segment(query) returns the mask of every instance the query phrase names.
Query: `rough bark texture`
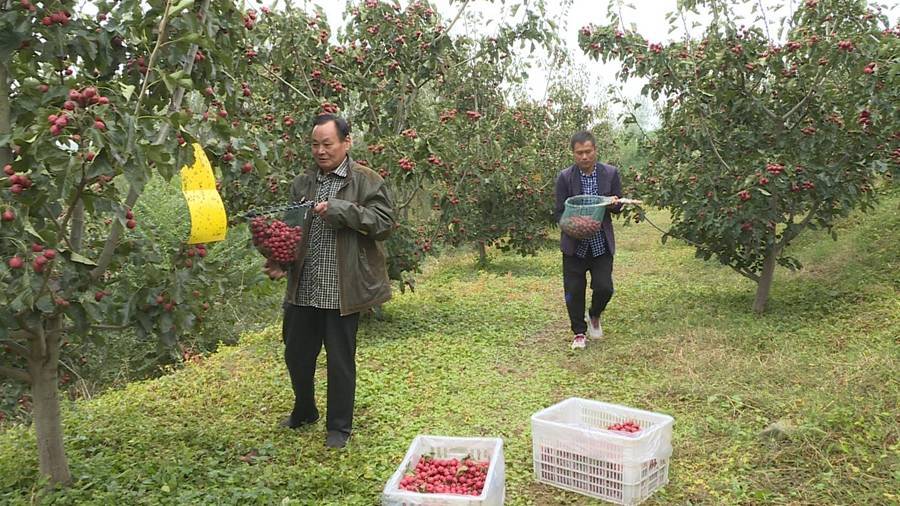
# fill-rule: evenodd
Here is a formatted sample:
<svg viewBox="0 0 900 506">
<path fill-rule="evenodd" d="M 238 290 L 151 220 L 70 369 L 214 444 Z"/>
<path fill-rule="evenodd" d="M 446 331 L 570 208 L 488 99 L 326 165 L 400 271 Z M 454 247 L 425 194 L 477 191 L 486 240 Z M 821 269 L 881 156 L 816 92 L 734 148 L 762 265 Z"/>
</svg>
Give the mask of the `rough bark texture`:
<svg viewBox="0 0 900 506">
<path fill-rule="evenodd" d="M 46 347 L 39 346 L 36 342 L 31 347 L 32 353 L 29 359 L 29 370 L 32 380 L 33 421 L 36 435 L 39 458 L 40 472 L 54 484 L 71 484 L 71 476 L 63 443 L 63 429 L 60 414 L 60 407 L 58 389 L 58 369 L 62 320 L 58 317 L 46 321 L 39 337 L 32 339 L 45 339 Z M 41 348 L 46 348 L 42 354 Z"/>
<path fill-rule="evenodd" d="M 756 296 L 753 307 L 754 312 L 759 313 L 764 313 L 774 278 L 775 267 L 777 263 L 776 260 L 780 252 L 780 248 L 773 248 L 769 253 L 763 265 L 757 287 Z"/>
</svg>

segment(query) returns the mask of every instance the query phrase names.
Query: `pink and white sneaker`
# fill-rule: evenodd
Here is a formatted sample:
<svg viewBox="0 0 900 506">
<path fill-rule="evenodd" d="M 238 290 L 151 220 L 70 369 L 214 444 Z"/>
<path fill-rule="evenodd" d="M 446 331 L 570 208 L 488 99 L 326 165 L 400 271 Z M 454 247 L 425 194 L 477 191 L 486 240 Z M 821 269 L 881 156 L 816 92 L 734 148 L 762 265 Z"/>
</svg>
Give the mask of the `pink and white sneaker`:
<svg viewBox="0 0 900 506">
<path fill-rule="evenodd" d="M 586 346 L 586 339 L 584 334 L 576 334 L 571 345 L 572 350 L 579 349 L 584 349 Z"/>
</svg>

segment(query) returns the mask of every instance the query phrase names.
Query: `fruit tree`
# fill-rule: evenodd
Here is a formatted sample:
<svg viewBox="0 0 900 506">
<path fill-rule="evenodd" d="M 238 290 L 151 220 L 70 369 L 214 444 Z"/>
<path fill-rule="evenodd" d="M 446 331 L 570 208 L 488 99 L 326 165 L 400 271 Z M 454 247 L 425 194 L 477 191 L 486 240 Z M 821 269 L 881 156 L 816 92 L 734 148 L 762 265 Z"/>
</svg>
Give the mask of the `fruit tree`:
<svg viewBox="0 0 900 506">
<path fill-rule="evenodd" d="M 652 160 L 646 169 L 636 173 L 631 184 L 649 203 L 670 210 L 674 221 L 667 235 L 695 244 L 698 257 L 714 257 L 758 284 L 753 310 L 764 312 L 777 263 L 791 269 L 801 267 L 786 249 L 805 229 L 822 228 L 831 231 L 836 219 L 856 209 L 870 209 L 876 197 L 875 188 L 891 166 L 900 163 L 900 118 L 895 111 L 900 98 L 897 76 L 900 29 L 891 26 L 887 15 L 863 2 L 839 0 L 805 0 L 782 23 L 784 30 L 780 37 L 770 31 L 765 13 L 756 11 L 760 21 L 752 26 L 739 25 L 732 11 L 736 3 L 719 0 L 680 1 L 681 11 L 670 15 L 670 23 L 685 24 L 691 12 L 704 11 L 712 21 L 699 37 L 671 43 L 649 40 L 617 23 L 582 28 L 579 37 L 581 49 L 598 60 L 621 60 L 620 80 L 638 76 L 647 80 L 642 93 L 662 102 L 662 125 L 648 145 Z"/>
</svg>

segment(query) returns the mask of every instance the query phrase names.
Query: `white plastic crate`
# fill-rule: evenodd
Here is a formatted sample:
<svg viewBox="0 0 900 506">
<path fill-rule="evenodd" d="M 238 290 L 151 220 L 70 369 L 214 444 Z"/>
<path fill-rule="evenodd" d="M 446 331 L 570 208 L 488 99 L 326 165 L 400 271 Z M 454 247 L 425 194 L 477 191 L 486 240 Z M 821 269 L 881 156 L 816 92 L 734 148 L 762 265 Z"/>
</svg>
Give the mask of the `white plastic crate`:
<svg viewBox="0 0 900 506">
<path fill-rule="evenodd" d="M 536 481 L 622 505 L 636 505 L 648 498 L 651 494 L 668 483 L 669 459 L 672 452 L 671 442 L 674 420 L 671 416 L 580 398 L 571 398 L 532 415 L 533 460 Z M 627 421 L 635 422 L 642 428 L 638 433 L 629 434 L 608 430 L 608 426 Z"/>
<path fill-rule="evenodd" d="M 502 506 L 505 500 L 505 467 L 502 438 L 490 438 L 448 437 L 442 436 L 420 435 L 414 439 L 401 464 L 387 483 L 382 494 L 382 505 L 387 506 Z M 406 473 L 413 470 L 423 455 L 429 455 L 439 459 L 460 459 L 467 456 L 479 461 L 490 461 L 482 493 L 478 496 L 466 496 L 450 494 L 420 493 L 399 489 L 400 482 Z"/>
</svg>

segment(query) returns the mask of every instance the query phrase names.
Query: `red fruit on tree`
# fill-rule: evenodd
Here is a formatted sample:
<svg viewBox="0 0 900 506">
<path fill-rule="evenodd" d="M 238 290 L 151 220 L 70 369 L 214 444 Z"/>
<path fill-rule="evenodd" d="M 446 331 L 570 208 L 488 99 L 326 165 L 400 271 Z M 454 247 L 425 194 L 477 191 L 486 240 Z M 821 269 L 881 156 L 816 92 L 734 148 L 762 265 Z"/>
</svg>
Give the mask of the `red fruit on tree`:
<svg viewBox="0 0 900 506">
<path fill-rule="evenodd" d="M 134 229 L 136 226 L 137 225 L 135 220 L 134 219 L 130 219 L 126 221 L 126 227 L 129 229 Z"/>
<path fill-rule="evenodd" d="M 57 255 L 57 254 L 56 250 L 52 249 L 47 249 L 43 251 L 43 256 L 50 260 L 54 259 Z"/>
<path fill-rule="evenodd" d="M 15 212 L 10 209 L 6 209 L 0 216 L 0 220 L 7 222 L 9 222 L 14 221 L 15 217 Z"/>
<path fill-rule="evenodd" d="M 24 261 L 21 257 L 15 256 L 14 256 L 8 260 L 8 266 L 12 269 L 19 269 L 23 267 L 24 265 Z"/>
</svg>

